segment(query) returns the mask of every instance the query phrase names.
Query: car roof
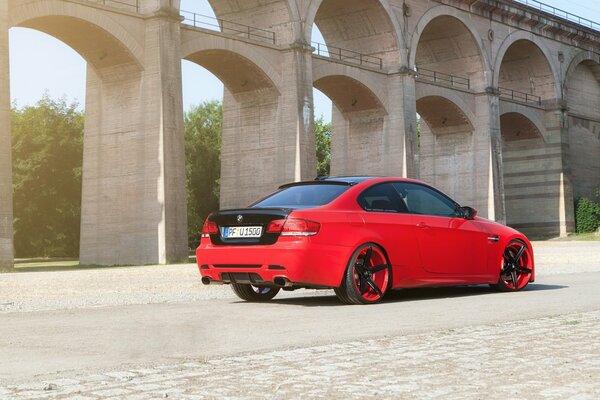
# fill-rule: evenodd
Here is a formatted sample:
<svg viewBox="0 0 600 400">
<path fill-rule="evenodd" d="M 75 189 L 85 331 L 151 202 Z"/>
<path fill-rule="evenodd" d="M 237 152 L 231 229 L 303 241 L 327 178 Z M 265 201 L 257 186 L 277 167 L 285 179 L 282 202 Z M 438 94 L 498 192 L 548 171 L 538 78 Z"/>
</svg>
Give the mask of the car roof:
<svg viewBox="0 0 600 400">
<path fill-rule="evenodd" d="M 295 186 L 300 186 L 320 184 L 354 186 L 367 181 L 381 182 L 390 180 L 391 181 L 401 181 L 418 182 L 416 180 L 398 177 L 382 176 L 337 176 L 335 177 L 323 176 L 311 181 L 303 181 L 290 183 L 280 186 L 279 189 L 282 189 Z"/>
</svg>

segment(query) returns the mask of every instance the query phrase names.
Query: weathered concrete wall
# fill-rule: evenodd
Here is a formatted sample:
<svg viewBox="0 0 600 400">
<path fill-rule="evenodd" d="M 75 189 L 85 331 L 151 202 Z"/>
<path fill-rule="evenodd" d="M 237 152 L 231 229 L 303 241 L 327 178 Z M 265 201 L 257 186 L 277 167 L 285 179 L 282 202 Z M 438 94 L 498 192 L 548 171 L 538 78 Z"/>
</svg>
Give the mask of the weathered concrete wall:
<svg viewBox="0 0 600 400">
<path fill-rule="evenodd" d="M 8 5 L 5 1 L 0 4 L 0 271 L 12 269 L 13 265 L 13 220 L 12 197 L 12 176 L 11 143 L 9 69 L 8 18 Z"/>
<path fill-rule="evenodd" d="M 179 39 L 179 23 L 165 18 L 155 18 L 146 21 L 144 71 L 132 64 L 122 64 L 98 70 L 88 66 L 88 74 L 84 152 L 81 246 L 80 257 L 82 263 L 106 265 L 123 264 L 154 264 L 187 260 L 187 234 L 182 115 Z"/>
<path fill-rule="evenodd" d="M 569 109 L 568 125 L 570 130 L 569 140 L 570 150 L 570 157 L 575 198 L 585 197 L 593 198 L 595 191 L 600 185 L 600 65 L 589 61 L 584 61 L 576 66 L 567 82 L 568 90 L 567 104 Z"/>
</svg>

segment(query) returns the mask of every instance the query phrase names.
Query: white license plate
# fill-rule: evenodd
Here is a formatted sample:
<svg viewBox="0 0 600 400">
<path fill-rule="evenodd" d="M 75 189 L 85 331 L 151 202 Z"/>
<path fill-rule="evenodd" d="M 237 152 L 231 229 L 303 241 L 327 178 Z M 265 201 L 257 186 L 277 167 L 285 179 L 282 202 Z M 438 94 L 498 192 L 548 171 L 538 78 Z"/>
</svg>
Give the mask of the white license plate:
<svg viewBox="0 0 600 400">
<path fill-rule="evenodd" d="M 239 227 L 225 227 L 223 230 L 223 238 L 227 239 L 242 238 L 260 238 L 262 234 L 262 226 L 241 226 Z"/>
</svg>

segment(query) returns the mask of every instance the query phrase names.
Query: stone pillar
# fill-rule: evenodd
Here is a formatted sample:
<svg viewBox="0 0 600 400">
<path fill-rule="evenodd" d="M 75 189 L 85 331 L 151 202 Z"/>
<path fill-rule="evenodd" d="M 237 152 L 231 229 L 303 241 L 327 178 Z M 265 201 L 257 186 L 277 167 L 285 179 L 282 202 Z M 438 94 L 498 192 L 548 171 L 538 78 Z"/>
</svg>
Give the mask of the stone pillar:
<svg viewBox="0 0 600 400">
<path fill-rule="evenodd" d="M 337 176 L 384 175 L 385 161 L 387 161 L 390 149 L 386 146 L 388 138 L 384 131 L 384 127 L 387 116 L 383 109 L 376 109 L 343 113 L 338 108 L 333 106 L 332 133 L 331 176 Z M 395 155 L 402 161 L 401 151 Z"/>
<path fill-rule="evenodd" d="M 473 142 L 474 159 L 473 184 L 477 195 L 474 206 L 481 216 L 502 223 L 506 223 L 506 215 L 504 203 L 504 193 L 502 159 L 502 142 L 500 125 L 499 98 L 495 92 L 475 96 L 475 114 Z"/>
<path fill-rule="evenodd" d="M 392 154 L 387 159 L 385 175 L 399 175 L 414 179 L 420 179 L 419 141 L 416 114 L 416 91 L 414 74 L 407 68 L 403 68 L 403 71 L 390 77 L 390 83 L 388 87 L 388 92 L 390 112 L 388 119 L 390 134 L 390 147 Z M 402 161 L 402 165 L 397 164 Z"/>
<path fill-rule="evenodd" d="M 92 66 L 88 67 L 84 148 L 82 219 L 80 260 L 82 264 L 113 265 L 126 265 L 161 264 L 188 260 L 184 147 L 179 42 L 179 19 L 167 10 L 148 17 L 146 21 L 144 65 L 122 64 L 97 70 Z"/>
<path fill-rule="evenodd" d="M 9 64 L 8 19 L 8 2 L 0 2 L 0 271 L 11 270 L 14 264 L 13 228 L 12 189 L 12 156 L 10 115 Z"/>
<path fill-rule="evenodd" d="M 546 136 L 560 147 L 560 169 L 563 171 L 560 173 L 558 193 L 559 197 L 558 202 L 558 209 L 559 235 L 563 237 L 576 231 L 575 220 L 575 201 L 571 166 L 570 163 L 570 137 L 568 108 L 564 105 L 557 109 L 546 112 Z"/>
<path fill-rule="evenodd" d="M 224 97 L 223 110 L 222 162 L 221 175 L 221 208 L 236 208 L 243 207 L 273 191 L 280 185 L 289 182 L 314 179 L 316 175 L 315 139 L 313 129 L 312 86 L 312 71 L 310 67 L 310 49 L 303 46 L 293 46 L 281 53 L 282 71 L 286 71 L 283 82 L 277 87 L 272 85 L 249 91 L 233 93 L 226 88 Z"/>
</svg>

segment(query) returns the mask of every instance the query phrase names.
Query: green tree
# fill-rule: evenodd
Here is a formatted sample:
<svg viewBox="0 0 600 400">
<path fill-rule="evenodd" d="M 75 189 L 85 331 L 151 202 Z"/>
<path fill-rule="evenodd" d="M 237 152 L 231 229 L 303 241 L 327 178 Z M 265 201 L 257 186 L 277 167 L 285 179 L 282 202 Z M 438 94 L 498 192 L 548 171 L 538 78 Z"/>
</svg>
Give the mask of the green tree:
<svg viewBox="0 0 600 400">
<path fill-rule="evenodd" d="M 330 175 L 331 153 L 331 147 L 332 125 L 331 123 L 325 123 L 323 116 L 315 120 L 314 127 L 316 141 L 317 163 L 317 168 L 318 176 L 326 176 Z"/>
<path fill-rule="evenodd" d="M 184 115 L 185 131 L 186 168 L 188 195 L 188 243 L 191 248 L 195 248 L 198 244 L 200 234 L 205 218 L 212 212 L 218 210 L 219 206 L 220 176 L 221 166 L 220 162 L 222 127 L 222 104 L 218 101 L 210 101 L 194 107 Z"/>
<path fill-rule="evenodd" d="M 53 101 L 46 95 L 36 105 L 19 109 L 14 106 L 12 112 L 13 159 L 13 172 L 15 248 L 17 257 L 77 257 L 79 250 L 81 199 L 81 184 L 84 117 L 75 104 L 67 104 L 65 100 Z"/>
</svg>

